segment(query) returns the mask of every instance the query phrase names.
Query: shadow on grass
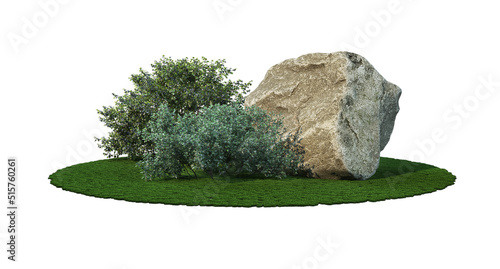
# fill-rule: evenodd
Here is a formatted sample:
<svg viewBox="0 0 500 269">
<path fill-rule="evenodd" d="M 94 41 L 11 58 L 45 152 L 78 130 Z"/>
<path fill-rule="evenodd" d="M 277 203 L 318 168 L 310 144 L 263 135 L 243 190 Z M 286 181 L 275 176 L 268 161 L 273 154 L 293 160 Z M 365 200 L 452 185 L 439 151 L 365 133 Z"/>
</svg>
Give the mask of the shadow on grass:
<svg viewBox="0 0 500 269">
<path fill-rule="evenodd" d="M 381 157 L 379 162 L 379 166 L 375 174 L 371 176 L 368 180 L 372 180 L 397 176 L 409 173 L 412 173 L 437 167 L 430 165 L 422 163 L 418 163 L 404 160 L 397 159 L 385 158 Z M 357 179 L 343 179 L 341 180 L 357 181 Z"/>
<path fill-rule="evenodd" d="M 375 174 L 367 180 L 373 180 L 406 174 L 429 169 L 437 167 L 428 164 L 412 162 L 411 161 L 381 157 L 380 159 L 379 166 Z M 292 180 L 306 177 L 296 176 L 288 176 L 282 179 L 278 179 L 274 177 L 266 177 L 261 174 L 241 174 L 236 176 L 214 176 L 214 180 L 220 181 L 224 181 L 228 183 L 236 183 L 259 180 L 268 179 L 280 180 L 284 181 L 288 180 Z M 191 170 L 188 175 L 185 171 L 180 177 L 175 180 L 182 181 L 193 180 L 195 178 Z M 210 179 L 209 175 L 201 170 L 195 170 L 199 180 L 200 179 Z M 353 181 L 360 181 L 356 179 L 345 178 L 340 180 Z M 168 177 L 159 180 L 172 180 L 173 178 Z"/>
<path fill-rule="evenodd" d="M 428 164 L 413 162 L 405 160 L 386 158 L 380 158 L 379 166 L 375 174 L 367 180 L 374 179 L 386 178 L 390 176 L 396 176 L 434 168 L 436 167 Z"/>
<path fill-rule="evenodd" d="M 379 166 L 375 174 L 367 180 L 372 180 L 384 178 L 406 174 L 429 169 L 437 167 L 428 164 L 412 162 L 410 161 L 397 159 L 385 158 L 380 158 Z M 237 182 L 257 180 L 266 178 L 262 175 L 249 174 L 247 175 L 242 175 L 237 177 L 226 177 L 222 179 L 228 180 L 229 178 L 229 182 Z M 281 180 L 301 178 L 305 177 L 293 176 L 287 176 L 287 178 Z M 356 179 L 351 179 L 348 178 L 340 180 L 360 181 Z M 271 179 L 276 179 L 274 178 L 268 178 Z"/>
</svg>

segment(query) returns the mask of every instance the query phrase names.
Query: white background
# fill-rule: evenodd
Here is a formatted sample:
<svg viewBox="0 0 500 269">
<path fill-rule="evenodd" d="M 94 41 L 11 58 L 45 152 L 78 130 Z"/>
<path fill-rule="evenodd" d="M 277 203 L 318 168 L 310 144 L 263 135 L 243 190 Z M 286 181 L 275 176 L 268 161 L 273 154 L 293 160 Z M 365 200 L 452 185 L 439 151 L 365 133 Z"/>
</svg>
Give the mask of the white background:
<svg viewBox="0 0 500 269">
<path fill-rule="evenodd" d="M 499 5 L 491 1 L 408 1 L 238 1 L 234 0 L 176 1 L 113 1 L 42 0 L 38 1 L 2 1 L 0 5 L 1 143 L 0 156 L 5 164 L 9 155 L 18 157 L 20 173 L 18 263 L 9 262 L 6 257 L 7 216 L 0 217 L 0 268 L 88 268 L 126 269 L 141 268 L 500 268 L 499 178 L 498 174 L 500 74 Z M 253 80 L 253 90 L 271 66 L 283 60 L 314 52 L 333 52 L 349 49 L 366 57 L 385 78 L 401 87 L 400 109 L 391 141 L 381 155 L 428 163 L 445 168 L 457 176 L 456 184 L 441 191 L 411 198 L 372 203 L 294 208 L 191 208 L 180 206 L 142 204 L 89 197 L 61 190 L 49 184 L 48 176 L 60 167 L 105 158 L 91 138 L 106 131 L 100 124 L 96 110 L 113 103 L 112 95 L 132 86 L 128 77 L 142 68 L 150 71 L 150 64 L 164 55 L 176 58 L 205 56 L 210 59 L 226 59 L 229 67 L 238 68 L 232 79 Z M 6 187 L 1 187 L 0 204 L 6 203 Z M 330 252 L 319 242 L 330 242 Z"/>
</svg>

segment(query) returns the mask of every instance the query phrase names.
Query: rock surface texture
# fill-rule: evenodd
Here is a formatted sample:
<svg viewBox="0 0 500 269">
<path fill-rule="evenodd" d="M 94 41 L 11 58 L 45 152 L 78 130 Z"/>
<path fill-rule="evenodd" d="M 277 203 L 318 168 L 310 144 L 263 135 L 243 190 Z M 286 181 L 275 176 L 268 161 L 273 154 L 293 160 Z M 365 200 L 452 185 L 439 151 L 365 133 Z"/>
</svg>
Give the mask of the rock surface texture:
<svg viewBox="0 0 500 269">
<path fill-rule="evenodd" d="M 380 154 L 388 142 L 393 129 L 396 116 L 399 110 L 398 101 L 402 91 L 399 87 L 385 80 L 366 59 L 357 54 L 346 52 L 314 53 L 286 60 L 270 68 L 259 86 L 246 97 L 245 106 L 255 105 L 267 111 L 282 114 L 287 132 L 301 131 L 302 144 L 305 148 L 305 163 L 314 166 L 313 170 L 314 177 L 336 179 L 343 178 L 366 179 L 372 176 L 378 167 Z"/>
</svg>

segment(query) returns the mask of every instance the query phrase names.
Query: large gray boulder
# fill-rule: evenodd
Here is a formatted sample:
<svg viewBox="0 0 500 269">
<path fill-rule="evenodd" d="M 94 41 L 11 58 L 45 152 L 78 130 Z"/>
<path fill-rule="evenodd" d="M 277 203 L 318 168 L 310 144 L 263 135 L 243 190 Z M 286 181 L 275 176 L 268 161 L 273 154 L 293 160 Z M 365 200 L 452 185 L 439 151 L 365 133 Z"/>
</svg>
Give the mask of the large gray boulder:
<svg viewBox="0 0 500 269">
<path fill-rule="evenodd" d="M 305 148 L 305 163 L 314 166 L 313 171 L 314 177 L 336 179 L 343 178 L 366 179 L 372 176 L 378 167 L 380 154 L 388 142 L 393 129 L 396 116 L 399 110 L 398 101 L 402 91 L 399 87 L 385 80 L 366 59 L 357 54 L 346 52 L 314 53 L 283 61 L 271 67 L 258 87 L 246 97 L 245 106 L 255 105 L 269 112 L 281 113 L 284 117 L 284 125 L 290 133 L 301 129 L 302 144 Z"/>
</svg>

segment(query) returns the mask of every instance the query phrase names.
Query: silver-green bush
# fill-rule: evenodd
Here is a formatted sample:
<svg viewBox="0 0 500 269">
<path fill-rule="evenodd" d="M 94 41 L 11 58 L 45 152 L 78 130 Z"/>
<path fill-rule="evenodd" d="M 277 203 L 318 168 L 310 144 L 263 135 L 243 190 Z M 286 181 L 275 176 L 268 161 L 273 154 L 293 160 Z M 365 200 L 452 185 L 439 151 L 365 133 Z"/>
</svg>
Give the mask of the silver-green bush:
<svg viewBox="0 0 500 269">
<path fill-rule="evenodd" d="M 144 160 L 138 163 L 142 170 L 146 179 L 169 176 L 178 177 L 184 168 L 188 172 L 188 168 L 194 173 L 194 168 L 201 169 L 212 177 L 216 174 L 233 176 L 244 174 L 261 174 L 266 177 L 284 178 L 288 175 L 292 175 L 309 171 L 303 166 L 303 157 L 304 151 L 298 138 L 298 133 L 285 135 L 286 131 L 283 127 L 282 117 L 268 114 L 263 110 L 255 106 L 246 108 L 236 105 L 221 105 L 217 104 L 202 109 L 198 114 L 191 113 L 183 116 L 174 121 L 174 112 L 165 105 L 159 109 L 142 133 L 144 140 L 152 143 L 154 149 L 146 154 Z"/>
</svg>

